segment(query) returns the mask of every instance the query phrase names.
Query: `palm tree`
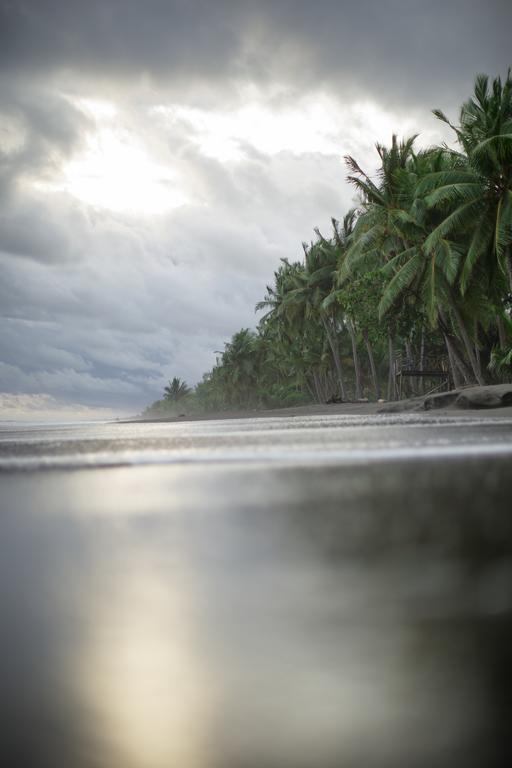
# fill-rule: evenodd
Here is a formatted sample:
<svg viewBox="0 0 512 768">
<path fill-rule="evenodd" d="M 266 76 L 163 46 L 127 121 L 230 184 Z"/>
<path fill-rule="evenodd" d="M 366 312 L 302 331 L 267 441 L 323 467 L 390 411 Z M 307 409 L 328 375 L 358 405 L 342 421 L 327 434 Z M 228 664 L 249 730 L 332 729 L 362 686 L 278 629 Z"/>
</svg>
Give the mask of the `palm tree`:
<svg viewBox="0 0 512 768">
<path fill-rule="evenodd" d="M 192 392 L 191 388 L 183 381 L 179 377 L 174 377 L 164 389 L 164 399 L 171 402 L 175 403 L 181 400 Z"/>
<path fill-rule="evenodd" d="M 457 334 L 462 341 L 476 381 L 482 384 L 484 380 L 477 350 L 467 328 L 459 292 L 455 289 L 463 257 L 463 236 L 459 235 L 458 242 L 445 236 L 432 240 L 431 234 L 439 228 L 443 216 L 425 201 L 425 181 L 458 170 L 461 161 L 450 152 L 440 149 L 413 153 L 412 139 L 403 144 L 403 151 L 380 152 L 381 158 L 390 166 L 383 169 L 381 175 L 384 184 L 383 193 L 379 188 L 376 193 L 365 180 L 361 183 L 360 177 L 351 177 L 358 187 L 366 190 L 365 202 L 371 217 L 379 223 L 372 226 L 376 236 L 372 241 L 372 249 L 378 247 L 382 273 L 387 282 L 379 305 L 379 318 L 389 317 L 388 323 L 393 327 L 392 309 L 397 321 L 408 311 L 403 298 L 409 296 L 428 317 L 432 326 L 436 326 L 441 309 L 453 315 L 457 329 Z M 354 245 L 350 248 L 340 271 L 341 279 L 367 260 L 365 213 L 360 217 L 361 224 L 355 230 Z M 390 376 L 388 389 L 392 390 L 391 372 L 393 363 L 393 333 L 389 332 L 389 366 Z"/>
<path fill-rule="evenodd" d="M 396 265 L 396 257 L 409 249 L 409 244 L 404 226 L 407 221 L 406 202 L 411 199 L 415 183 L 411 176 L 409 167 L 416 135 L 399 142 L 393 134 L 391 147 L 387 148 L 380 144 L 375 145 L 381 162 L 376 183 L 362 169 L 353 157 L 346 155 L 345 160 L 349 169 L 348 181 L 356 188 L 361 196 L 361 212 L 357 220 L 351 240 L 338 272 L 338 280 L 341 285 L 355 273 L 376 269 L 391 261 Z M 388 399 L 393 399 L 395 395 L 394 376 L 394 336 L 396 332 L 392 318 L 388 316 Z"/>
<path fill-rule="evenodd" d="M 370 266 L 380 265 L 408 246 L 403 237 L 403 232 L 396 225 L 400 223 L 404 197 L 410 197 L 409 164 L 416 136 L 411 137 L 398 143 L 397 136 L 392 135 L 392 144 L 389 149 L 380 144 L 375 145 L 381 161 L 376 184 L 351 156 L 346 156 L 345 160 L 350 172 L 347 179 L 361 195 L 361 211 L 354 228 L 353 236 L 340 269 L 339 277 L 342 281 L 357 269 Z"/>
<path fill-rule="evenodd" d="M 328 342 L 336 374 L 337 383 L 342 400 L 347 399 L 341 358 L 339 350 L 338 327 L 333 311 L 323 312 L 322 301 L 331 289 L 336 263 L 332 261 L 332 254 L 325 253 L 320 239 L 317 243 L 303 244 L 304 260 L 302 264 L 297 262 L 292 264 L 284 260 L 281 267 L 275 275 L 276 283 L 275 289 L 267 285 L 267 297 L 255 307 L 258 311 L 267 307 L 270 311 L 263 318 L 264 323 L 272 318 L 281 320 L 284 334 L 288 336 L 291 345 L 299 339 L 301 353 L 311 372 L 315 394 L 319 401 L 325 401 L 332 389 L 325 355 L 324 340 Z"/>
<path fill-rule="evenodd" d="M 504 85 L 499 77 L 493 80 L 491 89 L 487 75 L 477 75 L 474 88 L 474 96 L 461 106 L 459 126 L 454 126 L 441 110 L 434 110 L 434 114 L 454 130 L 463 153 L 451 152 L 458 163 L 452 170 L 435 173 L 423 183 L 423 191 L 430 191 L 426 202 L 445 213 L 442 221 L 430 235 L 425 245 L 428 251 L 434 248 L 441 239 L 447 236 L 455 237 L 470 232 L 471 238 L 464 261 L 461 277 L 461 291 L 466 291 L 478 261 L 492 256 L 508 278 L 509 292 L 512 293 L 512 80 L 509 69 Z"/>
<path fill-rule="evenodd" d="M 342 400 L 346 400 L 346 391 L 342 361 L 339 346 L 340 335 L 343 330 L 343 323 L 339 316 L 334 305 L 326 306 L 325 301 L 332 291 L 336 272 L 338 256 L 337 248 L 329 241 L 324 239 L 317 228 L 318 241 L 309 245 L 303 244 L 305 255 L 305 282 L 297 296 L 304 301 L 307 315 L 315 316 L 320 322 L 325 332 L 325 337 L 330 348 L 337 375 L 339 389 Z M 357 385 L 359 389 L 358 371 L 356 375 Z"/>
<path fill-rule="evenodd" d="M 304 265 L 298 262 L 291 263 L 283 258 L 278 270 L 274 272 L 274 285 L 267 285 L 266 297 L 256 305 L 256 311 L 268 310 L 259 323 L 260 334 L 268 341 L 266 355 L 266 359 L 272 359 L 279 369 L 281 377 L 288 380 L 294 378 L 306 386 L 311 395 L 320 402 L 326 399 L 320 382 L 318 369 L 321 363 L 322 354 L 316 339 L 317 329 L 310 316 L 306 319 L 303 307 L 296 297 L 296 291 L 304 285 Z"/>
<path fill-rule="evenodd" d="M 347 330 L 351 341 L 355 380 L 354 394 L 356 399 L 360 399 L 362 395 L 362 375 L 358 349 L 358 335 L 357 320 L 354 312 L 349 310 L 350 303 L 345 292 L 338 289 L 336 280 L 338 272 L 347 252 L 357 218 L 357 209 L 351 209 L 344 217 L 341 225 L 336 219 L 332 218 L 333 232 L 333 237 L 330 241 L 322 237 L 318 229 L 316 230 L 324 255 L 330 266 L 329 277 L 330 286 L 326 285 L 324 291 L 327 295 L 324 299 L 321 306 L 324 315 L 329 314 L 337 320 L 341 327 Z"/>
<path fill-rule="evenodd" d="M 229 342 L 225 344 L 225 349 L 222 355 L 222 364 L 225 380 L 225 384 L 230 404 L 239 407 L 248 407 L 252 405 L 259 405 L 259 392 L 258 381 L 261 369 L 261 354 L 262 350 L 259 337 L 254 331 L 244 328 L 234 334 Z"/>
</svg>

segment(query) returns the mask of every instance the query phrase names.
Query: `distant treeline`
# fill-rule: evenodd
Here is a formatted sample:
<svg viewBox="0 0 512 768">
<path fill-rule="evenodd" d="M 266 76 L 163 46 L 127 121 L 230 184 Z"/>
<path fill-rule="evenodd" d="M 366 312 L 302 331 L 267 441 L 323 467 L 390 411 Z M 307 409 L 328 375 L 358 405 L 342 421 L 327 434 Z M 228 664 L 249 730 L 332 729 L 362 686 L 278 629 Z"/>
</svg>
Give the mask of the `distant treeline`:
<svg viewBox="0 0 512 768">
<path fill-rule="evenodd" d="M 453 129 L 458 147 L 438 146 L 415 151 L 415 135 L 399 143 L 394 135 L 390 147 L 376 145 L 381 165 L 372 179 L 353 157 L 345 157 L 349 181 L 357 191 L 360 203 L 340 220 L 332 219 L 332 231 L 326 235 L 315 229 L 316 240 L 303 244 L 303 256 L 295 261 L 283 260 L 257 309 L 266 311 L 254 332 L 245 328 L 236 332 L 213 368 L 194 389 L 176 398 L 170 393 L 152 407 L 153 411 L 172 408 L 184 397 L 188 408 L 203 410 L 281 406 L 333 399 L 396 398 L 395 366 L 398 353 L 419 369 L 429 360 L 443 361 L 455 386 L 512 380 L 512 79 L 509 71 L 505 82 L 478 75 L 472 96 L 460 109 L 458 124 L 452 124 L 439 109 L 433 114 Z"/>
</svg>

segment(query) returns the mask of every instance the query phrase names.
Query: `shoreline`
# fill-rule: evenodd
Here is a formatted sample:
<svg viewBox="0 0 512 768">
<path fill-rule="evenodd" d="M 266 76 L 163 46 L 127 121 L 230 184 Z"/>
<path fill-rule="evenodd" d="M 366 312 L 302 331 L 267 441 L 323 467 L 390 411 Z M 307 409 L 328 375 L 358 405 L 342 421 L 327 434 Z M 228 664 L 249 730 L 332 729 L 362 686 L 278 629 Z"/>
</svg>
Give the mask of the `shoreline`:
<svg viewBox="0 0 512 768">
<path fill-rule="evenodd" d="M 143 416 L 121 420 L 117 423 L 182 423 L 196 421 L 229 420 L 323 416 L 388 416 L 404 413 L 427 414 L 439 416 L 453 416 L 477 418 L 502 417 L 512 417 L 512 384 L 472 387 L 399 401 L 373 402 L 353 402 L 326 404 L 313 404 L 272 409 L 251 409 L 197 413 L 153 417 Z"/>
</svg>

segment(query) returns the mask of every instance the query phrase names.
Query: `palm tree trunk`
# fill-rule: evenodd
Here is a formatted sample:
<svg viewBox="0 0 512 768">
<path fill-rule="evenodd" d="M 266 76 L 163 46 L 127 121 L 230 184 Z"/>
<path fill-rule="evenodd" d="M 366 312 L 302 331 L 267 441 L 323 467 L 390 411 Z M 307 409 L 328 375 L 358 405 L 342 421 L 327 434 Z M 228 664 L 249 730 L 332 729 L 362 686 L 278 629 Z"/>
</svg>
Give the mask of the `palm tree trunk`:
<svg viewBox="0 0 512 768">
<path fill-rule="evenodd" d="M 415 368 L 414 362 L 414 358 L 413 354 L 412 347 L 410 340 L 405 340 L 404 343 L 406 351 L 406 356 L 408 367 Z M 411 377 L 407 377 L 408 392 L 409 396 L 415 395 L 413 388 L 413 383 Z"/>
<path fill-rule="evenodd" d="M 381 394 L 380 387 L 371 344 L 368 336 L 368 332 L 365 328 L 363 331 L 363 337 L 367 351 L 370 368 L 375 391 L 375 395 L 377 400 L 381 399 Z"/>
<path fill-rule="evenodd" d="M 424 369 L 425 355 L 425 327 L 426 326 L 422 325 L 420 350 L 419 369 L 422 373 Z M 424 380 L 422 377 L 419 384 L 419 389 L 421 394 L 425 393 L 424 392 Z"/>
<path fill-rule="evenodd" d="M 307 389 L 313 400 L 317 399 L 316 398 L 316 395 L 315 391 L 314 386 L 311 385 L 306 376 L 305 378 L 305 384 Z"/>
<path fill-rule="evenodd" d="M 505 250 L 505 262 L 507 273 L 509 285 L 509 291 L 512 295 L 512 251 L 510 247 L 511 246 L 507 246 Z"/>
<path fill-rule="evenodd" d="M 346 393 L 344 384 L 341 360 L 338 347 L 335 338 L 333 338 L 333 333 L 326 318 L 322 315 L 322 320 L 326 334 L 333 358 L 334 363 L 336 368 L 341 398 L 344 402 L 346 399 Z"/>
<path fill-rule="evenodd" d="M 450 327 L 450 322 L 444 313 L 444 312 L 440 307 L 439 312 L 440 326 L 443 334 L 448 340 L 452 354 L 453 359 L 455 366 L 458 370 L 463 380 L 464 385 L 472 382 L 472 378 L 471 373 L 459 351 L 457 345 L 458 339 L 453 334 Z"/>
<path fill-rule="evenodd" d="M 463 343 L 474 375 L 476 380 L 479 385 L 484 385 L 485 381 L 482 372 L 475 355 L 472 343 L 464 323 L 464 321 L 455 301 L 451 297 L 450 307 L 453 312 L 456 322 L 458 326 Z"/>
<path fill-rule="evenodd" d="M 457 367 L 465 385 L 473 383 L 472 375 L 470 370 L 465 362 L 458 349 L 456 344 L 454 343 L 454 339 L 450 339 L 452 346 L 452 352 L 454 359 L 454 361 Z"/>
<path fill-rule="evenodd" d="M 322 385 L 324 396 L 324 402 L 329 402 L 333 395 L 333 390 L 331 378 L 330 371 L 326 371 L 321 374 Z"/>
<path fill-rule="evenodd" d="M 395 400 L 396 396 L 396 392 L 394 350 L 394 345 L 393 338 L 390 332 L 388 332 L 388 383 L 387 400 Z"/>
<path fill-rule="evenodd" d="M 317 402 L 320 404 L 322 403 L 324 398 L 322 396 L 320 385 L 319 377 L 317 371 L 313 370 L 312 372 L 315 389 Z"/>
<path fill-rule="evenodd" d="M 500 350 L 505 350 L 507 346 L 507 339 L 505 327 L 502 316 L 498 315 L 496 319 L 499 339 Z"/>
<path fill-rule="evenodd" d="M 452 381 L 455 388 L 459 388 L 462 384 L 459 374 L 458 368 L 455 359 L 451 342 L 449 337 L 446 333 L 442 333 L 444 338 L 447 351 L 451 375 Z"/>
<path fill-rule="evenodd" d="M 325 403 L 329 401 L 332 395 L 329 378 L 329 374 L 326 372 L 323 373 L 321 371 L 319 375 L 323 396 L 323 402 Z"/>
<path fill-rule="evenodd" d="M 476 317 L 474 320 L 474 344 L 475 356 L 479 370 L 481 371 L 481 363 L 480 350 L 478 332 L 478 321 Z"/>
<path fill-rule="evenodd" d="M 357 340 L 354 325 L 351 318 L 348 318 L 347 326 L 348 328 L 351 340 L 355 375 L 355 399 L 358 400 L 362 398 L 361 381 L 361 373 L 359 360 L 357 346 Z"/>
</svg>

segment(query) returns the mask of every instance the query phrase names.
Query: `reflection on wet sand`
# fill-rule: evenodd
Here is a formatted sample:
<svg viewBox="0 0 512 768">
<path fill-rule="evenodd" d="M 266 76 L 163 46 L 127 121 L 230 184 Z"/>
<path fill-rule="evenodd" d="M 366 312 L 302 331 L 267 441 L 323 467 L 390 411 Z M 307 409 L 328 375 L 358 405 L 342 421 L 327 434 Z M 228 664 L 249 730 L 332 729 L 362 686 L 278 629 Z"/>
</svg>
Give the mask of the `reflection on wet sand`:
<svg viewBox="0 0 512 768">
<path fill-rule="evenodd" d="M 509 458 L 340 467 L 179 466 L 105 469 L 100 471 L 33 473 L 4 476 L 0 547 L 0 592 L 4 627 L 1 663 L 10 765 L 123 768 L 316 768 L 353 767 L 426 768 L 503 766 L 509 764 L 510 682 L 507 678 L 512 637 L 512 527 L 509 510 Z"/>
<path fill-rule="evenodd" d="M 90 705 L 107 738 L 113 738 L 120 765 L 161 768 L 171 765 L 197 767 L 207 765 L 206 737 L 208 720 L 209 692 L 207 672 L 196 646 L 194 622 L 192 613 L 193 589 L 182 568 L 164 569 L 158 549 L 148 550 L 144 544 L 132 540 L 127 542 L 117 562 L 102 570 L 101 583 L 90 605 L 88 620 L 90 634 L 81 659 L 78 692 Z"/>
</svg>

